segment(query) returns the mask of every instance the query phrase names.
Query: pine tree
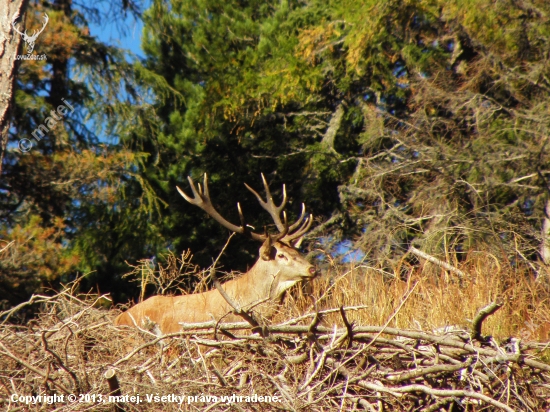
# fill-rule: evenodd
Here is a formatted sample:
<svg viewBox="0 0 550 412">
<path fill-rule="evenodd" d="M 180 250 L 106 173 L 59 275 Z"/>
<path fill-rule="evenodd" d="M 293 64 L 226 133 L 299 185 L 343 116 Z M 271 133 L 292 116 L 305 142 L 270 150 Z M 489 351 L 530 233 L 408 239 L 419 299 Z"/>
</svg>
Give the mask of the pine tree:
<svg viewBox="0 0 550 412">
<path fill-rule="evenodd" d="M 132 126 L 128 106 L 143 104 L 138 92 L 138 82 L 122 50 L 103 44 L 89 34 L 87 17 L 93 18 L 99 10 L 74 8 L 71 1 L 60 0 L 51 4 L 41 3 L 29 4 L 23 20 L 28 33 L 47 22 L 34 47 L 34 53 L 47 56 L 47 60 L 21 60 L 16 76 L 15 96 L 0 192 L 1 215 L 0 234 L 2 248 L 0 264 L 0 293 L 13 304 L 46 285 L 55 286 L 60 281 L 72 280 L 78 273 L 99 273 L 88 276 L 89 284 L 102 288 L 101 275 L 114 268 L 125 268 L 124 258 L 132 259 L 132 252 L 141 257 L 151 242 L 144 242 L 143 232 L 149 230 L 144 218 L 152 214 L 159 206 L 153 193 L 136 173 L 145 156 L 115 143 L 104 143 L 98 138 L 111 139 Z M 126 2 L 116 10 L 125 11 L 124 7 L 134 6 Z"/>
</svg>

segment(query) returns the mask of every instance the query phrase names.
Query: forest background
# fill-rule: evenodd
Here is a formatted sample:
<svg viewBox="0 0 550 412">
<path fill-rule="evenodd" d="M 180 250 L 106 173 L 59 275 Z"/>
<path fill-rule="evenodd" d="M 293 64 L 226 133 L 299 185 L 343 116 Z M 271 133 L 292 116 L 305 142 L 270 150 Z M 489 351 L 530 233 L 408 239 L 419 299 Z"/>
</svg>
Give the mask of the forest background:
<svg viewBox="0 0 550 412">
<path fill-rule="evenodd" d="M 47 60 L 18 61 L 10 109 L 1 131 L 4 139 L 0 185 L 0 298 L 4 309 L 28 299 L 30 295 L 81 277 L 83 291 L 110 292 L 117 303 L 137 296 L 138 287 L 122 277 L 141 259 L 153 266 L 163 262 L 168 251 L 178 254 L 190 248 L 198 265 L 209 266 L 228 238 L 225 230 L 180 197 L 175 185 L 187 190 L 187 175 L 197 179 L 208 172 L 211 192 L 222 215 L 238 222 L 236 202 L 240 200 L 250 224 L 261 228 L 266 218 L 243 182 L 258 188 L 263 171 L 275 193 L 286 182 L 291 220 L 299 214 L 302 200 L 317 220 L 303 247 L 320 266 L 330 261 L 353 262 L 381 269 L 383 273 L 405 279 L 409 269 L 422 265 L 411 246 L 459 267 L 480 252 L 499 260 L 509 278 L 527 277 L 548 283 L 550 164 L 548 141 L 550 122 L 550 5 L 547 1 L 441 0 L 254 1 L 176 0 L 140 4 L 127 0 L 94 6 L 70 0 L 49 2 L 27 2 L 24 25 L 29 32 L 42 26 L 45 12 L 50 22 L 36 41 L 35 52 L 47 54 Z M 89 26 L 107 19 L 122 21 L 128 14 L 143 20 L 142 57 L 132 56 L 123 48 L 107 44 L 90 34 Z M 235 238 L 222 258 L 223 269 L 244 270 L 255 260 L 257 245 Z M 38 141 L 32 134 L 65 99 L 75 110 Z M 20 139 L 32 141 L 32 150 L 21 151 Z"/>
</svg>

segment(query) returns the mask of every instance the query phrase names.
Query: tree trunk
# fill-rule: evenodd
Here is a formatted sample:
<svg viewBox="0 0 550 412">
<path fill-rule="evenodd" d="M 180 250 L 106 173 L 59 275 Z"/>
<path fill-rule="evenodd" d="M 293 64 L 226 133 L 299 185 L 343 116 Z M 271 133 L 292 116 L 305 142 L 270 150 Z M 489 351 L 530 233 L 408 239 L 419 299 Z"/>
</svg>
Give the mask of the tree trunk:
<svg viewBox="0 0 550 412">
<path fill-rule="evenodd" d="M 10 124 L 9 117 L 10 110 L 13 104 L 13 92 L 15 80 L 17 62 L 16 57 L 22 37 L 14 31 L 11 23 L 14 16 L 18 15 L 22 16 L 24 7 L 26 6 L 26 0 L 8 0 L 0 2 L 0 175 L 1 177 L 4 156 L 7 148 Z"/>
</svg>

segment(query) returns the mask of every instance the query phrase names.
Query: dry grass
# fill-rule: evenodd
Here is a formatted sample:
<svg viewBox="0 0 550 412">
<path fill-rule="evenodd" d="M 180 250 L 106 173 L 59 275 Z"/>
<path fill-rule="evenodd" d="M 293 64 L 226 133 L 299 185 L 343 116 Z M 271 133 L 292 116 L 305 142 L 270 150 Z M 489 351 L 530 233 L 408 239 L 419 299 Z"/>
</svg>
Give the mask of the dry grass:
<svg viewBox="0 0 550 412">
<path fill-rule="evenodd" d="M 403 281 L 395 274 L 403 272 L 403 267 L 397 267 L 394 273 L 385 272 L 381 269 L 363 265 L 331 266 L 326 274 L 313 282 L 311 296 L 307 296 L 302 293 L 296 294 L 286 302 L 284 310 L 274 321 L 281 320 L 317 309 L 321 310 L 343 306 L 365 306 L 365 308 L 351 312 L 349 318 L 360 325 L 383 325 L 394 315 L 388 326 L 421 330 L 435 330 L 450 326 L 456 326 L 469 330 L 473 318 L 480 308 L 499 298 L 505 301 L 504 307 L 484 322 L 483 333 L 501 339 L 512 337 L 545 342 L 550 340 L 550 276 L 535 278 L 528 268 L 514 269 L 507 263 L 500 263 L 494 255 L 479 252 L 470 254 L 468 259 L 459 266 L 468 276 L 461 280 L 454 274 L 445 271 L 430 263 L 425 263 L 423 267 L 408 268 Z M 323 318 L 326 324 L 343 326 L 338 313 Z M 403 298 L 414 286 L 414 290 L 400 309 L 395 313 Z"/>
<path fill-rule="evenodd" d="M 376 268 L 332 265 L 324 275 L 313 283 L 312 297 L 293 293 L 274 319 L 268 337 L 251 335 L 246 323 L 237 329 L 214 332 L 212 326 L 159 338 L 146 331 L 112 326 L 112 320 L 120 310 L 101 308 L 97 296 L 75 296 L 75 289 L 67 289 L 54 296 L 33 298 L 41 307 L 40 315 L 26 326 L 10 324 L 7 318 L 17 315 L 17 310 L 3 313 L 0 329 L 0 410 L 114 411 L 117 404 L 98 402 L 98 394 L 107 400 L 110 388 L 104 374 L 109 370 L 116 372 L 122 395 L 141 395 L 143 404 L 118 403 L 126 411 L 263 410 L 376 410 L 417 411 L 462 410 L 474 411 L 505 410 L 546 411 L 550 406 L 550 351 L 548 342 L 549 304 L 544 282 L 482 253 L 473 253 L 459 268 L 469 275 L 460 281 L 432 264 L 426 264 L 421 268 L 397 267 L 392 275 Z M 70 393 L 83 394 L 85 402 L 26 405 L 10 401 L 11 395 L 48 395 Z M 483 335 L 492 335 L 494 339 L 474 339 L 468 331 L 478 309 L 499 298 L 505 299 L 503 307 L 483 322 Z M 146 394 L 197 396 L 193 402 L 148 402 L 143 400 Z M 221 402 L 220 396 L 251 396 L 255 395 L 277 396 L 277 402 Z M 171 270 L 190 273 L 181 260 L 172 259 Z M 341 306 L 358 308 L 346 310 L 346 318 L 354 327 L 350 330 L 339 310 Z M 449 333 L 431 331 L 449 325 L 460 326 Z M 200 395 L 217 396 L 218 402 L 201 399 Z M 332 312 L 319 317 L 314 312 L 332 308 Z M 405 273 L 406 281 L 396 279 L 395 273 Z M 175 280 L 172 272 L 164 267 L 170 281 Z M 154 282 L 164 282 L 161 275 Z M 509 341 L 510 336 L 523 339 Z"/>
</svg>

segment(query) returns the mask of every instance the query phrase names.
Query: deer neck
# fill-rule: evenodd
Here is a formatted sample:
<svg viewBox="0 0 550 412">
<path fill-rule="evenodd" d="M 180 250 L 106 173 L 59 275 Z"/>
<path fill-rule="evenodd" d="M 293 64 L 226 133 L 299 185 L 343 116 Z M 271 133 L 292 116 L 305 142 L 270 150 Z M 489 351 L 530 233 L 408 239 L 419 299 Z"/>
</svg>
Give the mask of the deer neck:
<svg viewBox="0 0 550 412">
<path fill-rule="evenodd" d="M 280 302 L 284 296 L 284 292 L 298 282 L 295 280 L 283 280 L 283 272 L 286 268 L 278 268 L 271 265 L 263 264 L 266 262 L 258 261 L 251 269 L 248 273 L 256 280 L 256 284 L 260 286 L 264 298 L 268 297 L 272 300 Z"/>
<path fill-rule="evenodd" d="M 242 308 L 247 309 L 259 302 L 267 300 L 278 303 L 282 301 L 285 291 L 296 283 L 296 281 L 281 282 L 280 278 L 281 274 L 280 271 L 260 260 L 247 272 L 238 278 L 227 282 L 222 286 L 230 296 L 232 296 Z M 265 317 L 270 315 L 263 309 L 260 310 Z M 259 307 L 265 306 L 266 308 L 272 305 L 259 305 Z"/>
</svg>

